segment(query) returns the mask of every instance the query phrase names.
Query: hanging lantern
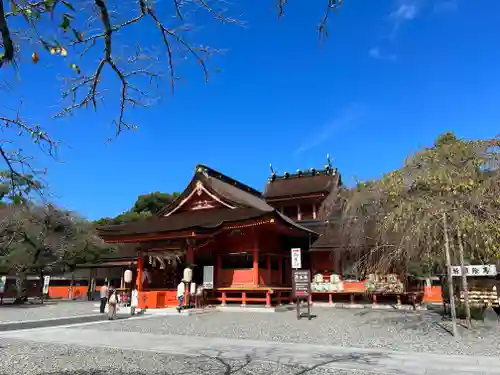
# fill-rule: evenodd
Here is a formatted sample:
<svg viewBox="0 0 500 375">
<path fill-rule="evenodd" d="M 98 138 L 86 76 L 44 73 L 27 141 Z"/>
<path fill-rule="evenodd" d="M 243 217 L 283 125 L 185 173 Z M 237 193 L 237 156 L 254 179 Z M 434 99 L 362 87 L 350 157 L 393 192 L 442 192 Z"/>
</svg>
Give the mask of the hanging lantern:
<svg viewBox="0 0 500 375">
<path fill-rule="evenodd" d="M 132 271 L 130 270 L 126 270 L 124 273 L 124 279 L 125 283 L 131 283 L 132 281 Z"/>
<path fill-rule="evenodd" d="M 192 278 L 192 269 L 190 268 L 185 268 L 183 272 L 183 280 L 186 282 L 191 282 Z"/>
</svg>

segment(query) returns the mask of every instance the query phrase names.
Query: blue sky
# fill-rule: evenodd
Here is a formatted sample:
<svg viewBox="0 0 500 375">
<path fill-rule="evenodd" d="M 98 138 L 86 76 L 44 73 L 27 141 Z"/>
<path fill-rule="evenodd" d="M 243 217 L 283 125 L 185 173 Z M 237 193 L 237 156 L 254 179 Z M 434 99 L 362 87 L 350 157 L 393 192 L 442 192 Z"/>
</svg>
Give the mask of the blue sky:
<svg viewBox="0 0 500 375">
<path fill-rule="evenodd" d="M 291 1 L 282 20 L 277 20 L 273 0 L 234 1 L 230 13 L 246 21 L 245 26 L 221 25 L 201 15 L 202 28 L 193 36 L 197 42 L 227 50 L 223 55 L 215 57 L 211 68 L 221 68 L 206 85 L 199 68 L 189 62 L 180 68 L 185 81 L 172 97 L 167 88 L 161 89 L 162 99 L 150 108 L 130 111 L 129 119 L 139 126 L 139 131 L 125 133 L 108 144 L 103 142 L 114 133 L 110 121 L 117 113 L 116 101 L 108 97 L 116 92 L 110 89 L 105 104 L 96 112 L 83 110 L 66 119 L 50 121 L 59 92 L 59 82 L 54 78 L 58 68 L 44 65 L 46 56 L 36 66 L 24 64 L 14 88 L 21 93 L 25 104 L 25 115 L 45 125 L 55 137 L 65 142 L 57 162 L 40 156 L 35 163 L 48 167 L 47 181 L 54 201 L 91 219 L 118 214 L 131 206 L 139 194 L 155 191 L 181 191 L 189 181 L 197 163 L 203 163 L 261 190 L 269 175 L 269 162 L 280 172 L 323 166 L 329 152 L 346 183 L 376 177 L 401 165 L 407 155 L 422 146 L 429 145 L 443 131 L 455 131 L 460 137 L 475 138 L 491 137 L 498 134 L 500 81 L 500 3 L 492 0 L 470 1 L 463 0 L 345 1 L 342 9 L 331 16 L 328 39 L 319 44 L 316 29 L 325 1 Z M 146 45 L 161 44 L 154 29 L 142 28 L 135 33 Z"/>
</svg>

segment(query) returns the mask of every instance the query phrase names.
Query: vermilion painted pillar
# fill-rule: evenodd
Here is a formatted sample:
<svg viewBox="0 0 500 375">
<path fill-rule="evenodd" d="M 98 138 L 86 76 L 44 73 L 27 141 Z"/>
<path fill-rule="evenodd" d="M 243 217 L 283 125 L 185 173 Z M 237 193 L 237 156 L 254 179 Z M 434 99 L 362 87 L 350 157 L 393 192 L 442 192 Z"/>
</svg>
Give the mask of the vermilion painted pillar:
<svg viewBox="0 0 500 375">
<path fill-rule="evenodd" d="M 144 260 L 142 252 L 139 254 L 137 265 L 137 276 L 136 283 L 138 293 L 143 291 L 143 285 L 142 280 L 143 278 Z"/>
<path fill-rule="evenodd" d="M 259 254 L 258 249 L 255 248 L 253 251 L 253 283 L 255 286 L 259 286 Z"/>
<path fill-rule="evenodd" d="M 192 265 L 193 263 L 194 265 L 194 250 L 193 246 L 188 245 L 187 250 L 186 257 L 186 261 Z"/>
<path fill-rule="evenodd" d="M 221 277 L 222 263 L 222 259 L 221 254 L 217 254 L 216 261 L 214 279 L 214 287 L 215 289 L 216 285 L 221 285 Z"/>
<path fill-rule="evenodd" d="M 271 257 L 268 253 L 268 255 L 266 255 L 266 267 L 267 281 L 268 285 L 271 285 L 272 283 L 272 278 L 271 261 Z"/>
<path fill-rule="evenodd" d="M 282 285 L 283 279 L 283 258 L 280 256 L 277 257 L 278 265 L 279 283 L 280 287 Z"/>
</svg>

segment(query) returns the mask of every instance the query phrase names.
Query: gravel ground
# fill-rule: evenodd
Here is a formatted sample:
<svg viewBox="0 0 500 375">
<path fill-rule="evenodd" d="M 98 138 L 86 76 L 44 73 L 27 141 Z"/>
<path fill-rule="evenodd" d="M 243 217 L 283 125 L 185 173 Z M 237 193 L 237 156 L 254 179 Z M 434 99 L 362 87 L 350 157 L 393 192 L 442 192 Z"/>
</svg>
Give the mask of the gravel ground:
<svg viewBox="0 0 500 375">
<path fill-rule="evenodd" d="M 98 302 L 91 301 L 79 302 L 80 301 L 52 302 L 41 304 L 9 305 L 0 305 L 0 323 L 7 322 L 16 322 L 30 320 L 34 320 L 67 317 L 80 315 L 95 314 L 92 310 L 97 309 L 94 305 Z"/>
<path fill-rule="evenodd" d="M 314 375 L 368 375 L 373 373 L 354 371 L 343 371 L 327 369 L 279 365 L 275 363 L 255 361 L 229 361 L 216 358 L 207 358 L 165 355 L 136 351 L 127 351 L 97 348 L 83 348 L 63 345 L 43 344 L 8 339 L 1 342 L 0 351 L 1 355 L 0 368 L 0 375 L 117 375 L 121 374 L 134 375 L 193 375 L 202 374 L 221 375 L 226 374 L 247 375 L 297 375 L 301 374 Z"/>
<path fill-rule="evenodd" d="M 451 328 L 448 322 L 443 322 L 440 315 L 430 312 L 370 311 L 364 310 L 358 311 L 335 309 L 324 309 L 316 308 L 313 313 L 318 316 L 310 322 L 306 319 L 296 320 L 295 312 L 275 313 L 240 313 L 218 312 L 187 317 L 166 316 L 140 320 L 127 320 L 100 325 L 98 329 L 163 334 L 174 334 L 213 337 L 291 342 L 358 347 L 380 348 L 403 351 L 430 352 L 450 354 L 486 355 L 491 356 L 500 355 L 500 325 L 489 327 L 476 322 L 474 330 L 460 329 L 462 338 L 456 341 L 446 330 Z M 73 329 L 95 329 L 94 324 Z"/>
</svg>

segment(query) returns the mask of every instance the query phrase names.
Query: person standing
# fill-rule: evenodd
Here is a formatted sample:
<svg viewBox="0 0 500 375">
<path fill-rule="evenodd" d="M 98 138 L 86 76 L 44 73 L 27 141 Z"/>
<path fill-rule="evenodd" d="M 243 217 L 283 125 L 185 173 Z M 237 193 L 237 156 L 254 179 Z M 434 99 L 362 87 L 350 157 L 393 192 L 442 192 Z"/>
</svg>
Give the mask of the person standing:
<svg viewBox="0 0 500 375">
<path fill-rule="evenodd" d="M 204 289 L 202 285 L 199 285 L 197 289 L 196 290 L 195 304 L 196 308 L 203 308 L 204 306 Z"/>
<path fill-rule="evenodd" d="M 179 304 L 177 308 L 178 312 L 180 313 L 182 309 L 185 291 L 185 284 L 184 280 L 181 280 L 177 287 L 177 298 L 179 302 Z"/>
<path fill-rule="evenodd" d="M 135 286 L 134 286 L 131 292 L 131 300 L 130 304 L 131 308 L 131 315 L 135 315 L 135 311 L 137 306 L 138 306 L 138 301 L 139 295 L 138 297 L 138 292 Z"/>
<path fill-rule="evenodd" d="M 112 289 L 110 293 L 110 295 L 108 305 L 108 317 L 109 321 L 114 319 L 116 315 L 116 311 L 118 302 L 118 298 L 119 298 L 117 294 L 116 289 Z"/>
<path fill-rule="evenodd" d="M 107 285 L 105 283 L 100 289 L 100 313 L 104 313 L 105 312 L 105 308 L 108 298 L 109 289 Z"/>
</svg>

